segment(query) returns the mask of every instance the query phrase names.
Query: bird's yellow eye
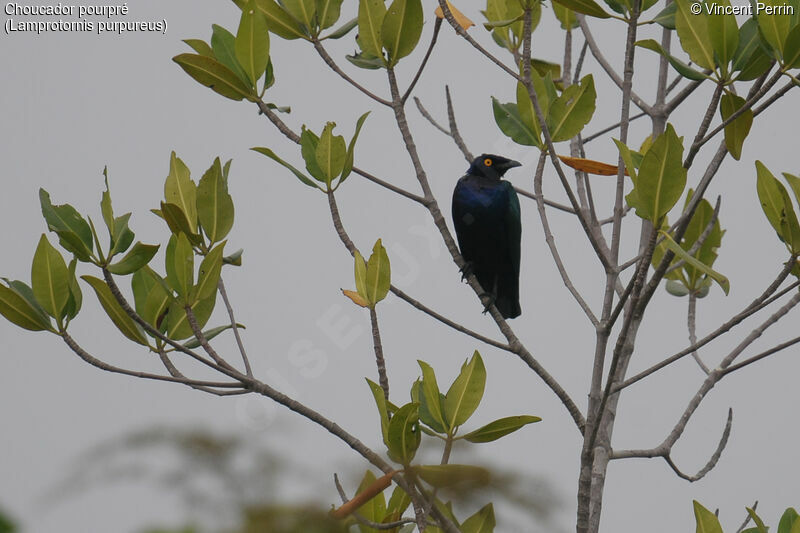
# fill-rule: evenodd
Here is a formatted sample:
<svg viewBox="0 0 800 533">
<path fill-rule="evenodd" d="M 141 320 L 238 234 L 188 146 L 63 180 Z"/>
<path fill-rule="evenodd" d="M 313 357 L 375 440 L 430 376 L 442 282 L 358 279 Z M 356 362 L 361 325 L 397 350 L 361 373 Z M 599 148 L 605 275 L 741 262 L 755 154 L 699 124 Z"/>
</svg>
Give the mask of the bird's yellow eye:
<svg viewBox="0 0 800 533">
<path fill-rule="evenodd" d="M 492 166 L 493 162 L 493 160 L 489 158 L 486 158 L 484 161 L 485 166 L 490 167 L 488 166 Z"/>
</svg>

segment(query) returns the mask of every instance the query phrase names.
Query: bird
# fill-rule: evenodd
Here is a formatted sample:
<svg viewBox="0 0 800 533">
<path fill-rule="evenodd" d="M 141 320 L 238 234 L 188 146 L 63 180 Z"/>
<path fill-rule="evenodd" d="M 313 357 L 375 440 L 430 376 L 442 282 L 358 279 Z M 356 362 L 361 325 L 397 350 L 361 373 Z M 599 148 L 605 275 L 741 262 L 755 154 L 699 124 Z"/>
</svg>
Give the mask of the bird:
<svg viewBox="0 0 800 533">
<path fill-rule="evenodd" d="M 459 179 L 454 189 L 452 203 L 452 215 L 460 252 L 466 264 L 462 271 L 463 275 L 474 274 L 488 299 L 484 313 L 494 304 L 504 319 L 517 318 L 521 313 L 519 298 L 519 284 L 521 237 L 521 214 L 518 196 L 510 182 L 501 179 L 509 169 L 521 166 L 519 162 L 497 155 L 483 154 L 473 160 L 465 175 Z"/>
</svg>

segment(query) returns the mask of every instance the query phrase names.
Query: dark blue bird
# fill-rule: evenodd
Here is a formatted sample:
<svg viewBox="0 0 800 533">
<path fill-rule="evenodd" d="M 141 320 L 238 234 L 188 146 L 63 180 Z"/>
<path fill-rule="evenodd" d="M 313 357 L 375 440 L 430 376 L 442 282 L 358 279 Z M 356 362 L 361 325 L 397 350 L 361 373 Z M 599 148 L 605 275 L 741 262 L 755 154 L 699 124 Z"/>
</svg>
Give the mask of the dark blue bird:
<svg viewBox="0 0 800 533">
<path fill-rule="evenodd" d="M 508 169 L 520 166 L 519 162 L 495 155 L 484 154 L 473 161 L 466 174 L 458 182 L 453 193 L 452 214 L 461 254 L 467 264 L 465 272 L 474 274 L 489 299 L 486 309 L 493 303 L 504 318 L 514 318 L 520 315 L 519 288 L 521 227 L 520 205 L 517 194 L 510 183 L 501 179 Z"/>
</svg>

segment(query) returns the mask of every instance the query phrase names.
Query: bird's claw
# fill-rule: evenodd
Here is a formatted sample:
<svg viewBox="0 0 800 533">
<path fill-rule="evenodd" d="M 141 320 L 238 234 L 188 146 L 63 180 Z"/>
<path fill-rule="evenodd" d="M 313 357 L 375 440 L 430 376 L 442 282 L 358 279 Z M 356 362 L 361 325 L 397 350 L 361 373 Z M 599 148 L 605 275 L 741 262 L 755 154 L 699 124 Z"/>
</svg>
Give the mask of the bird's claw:
<svg viewBox="0 0 800 533">
<path fill-rule="evenodd" d="M 460 269 L 461 275 L 461 282 L 465 281 L 469 276 L 473 274 L 474 264 L 470 261 L 464 263 L 464 267 Z"/>
<path fill-rule="evenodd" d="M 484 308 L 481 314 L 486 314 L 495 303 L 496 303 L 497 297 L 495 294 L 489 293 L 483 293 L 478 296 L 483 304 L 484 302 Z"/>
</svg>

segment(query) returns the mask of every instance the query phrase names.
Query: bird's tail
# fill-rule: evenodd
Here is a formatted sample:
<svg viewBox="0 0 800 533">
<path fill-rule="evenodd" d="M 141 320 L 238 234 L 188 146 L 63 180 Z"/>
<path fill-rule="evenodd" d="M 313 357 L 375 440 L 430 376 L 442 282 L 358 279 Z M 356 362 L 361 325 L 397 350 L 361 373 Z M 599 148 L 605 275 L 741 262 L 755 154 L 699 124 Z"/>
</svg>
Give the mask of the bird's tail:
<svg viewBox="0 0 800 533">
<path fill-rule="evenodd" d="M 510 319 L 518 317 L 521 313 L 521 309 L 518 298 L 515 298 L 503 295 L 498 295 L 495 304 L 498 310 L 505 319 Z"/>
</svg>

